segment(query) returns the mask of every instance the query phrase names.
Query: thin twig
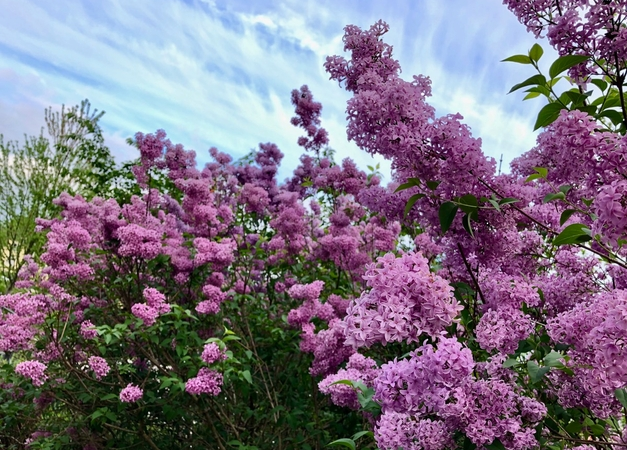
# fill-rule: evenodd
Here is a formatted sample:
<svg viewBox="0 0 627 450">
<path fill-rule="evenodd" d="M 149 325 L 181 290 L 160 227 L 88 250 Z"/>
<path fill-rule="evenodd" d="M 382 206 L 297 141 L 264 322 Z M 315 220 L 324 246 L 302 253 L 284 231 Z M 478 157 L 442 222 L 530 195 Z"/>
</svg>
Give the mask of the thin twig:
<svg viewBox="0 0 627 450">
<path fill-rule="evenodd" d="M 472 279 L 472 280 L 475 285 L 477 289 L 477 291 L 484 305 L 486 302 L 484 297 L 479 284 L 467 260 L 463 251 L 463 249 L 460 243 L 457 244 L 457 245 L 463 260 L 465 266 Z"/>
</svg>

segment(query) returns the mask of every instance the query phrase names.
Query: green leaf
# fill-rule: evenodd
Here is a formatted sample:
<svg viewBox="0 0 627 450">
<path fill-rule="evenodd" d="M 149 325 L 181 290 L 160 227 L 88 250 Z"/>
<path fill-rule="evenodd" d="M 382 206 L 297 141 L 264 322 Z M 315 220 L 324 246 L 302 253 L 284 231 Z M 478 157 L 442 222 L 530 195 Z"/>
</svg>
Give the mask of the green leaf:
<svg viewBox="0 0 627 450">
<path fill-rule="evenodd" d="M 490 444 L 485 446 L 486 449 L 491 450 L 506 450 L 506 448 L 501 442 L 498 438 L 495 438 L 493 442 Z"/>
<path fill-rule="evenodd" d="M 515 198 L 507 197 L 502 199 L 498 202 L 500 206 L 504 206 L 504 205 L 516 203 L 521 201 L 520 200 Z"/>
<path fill-rule="evenodd" d="M 557 103 L 549 103 L 542 108 L 538 114 L 536 122 L 534 126 L 534 131 L 542 127 L 546 127 L 555 121 L 559 116 L 560 112 L 563 108 L 561 104 Z"/>
<path fill-rule="evenodd" d="M 563 72 L 567 70 L 576 65 L 588 60 L 590 56 L 580 55 L 564 55 L 566 56 L 559 57 L 551 66 L 549 70 L 549 74 L 551 78 L 554 78 Z"/>
<path fill-rule="evenodd" d="M 563 363 L 564 357 L 565 356 L 560 353 L 555 351 L 552 351 L 544 357 L 543 362 L 545 366 L 550 367 L 560 367 L 564 365 Z"/>
<path fill-rule="evenodd" d="M 529 92 L 523 99 L 523 101 L 526 100 L 538 97 L 541 94 L 538 92 Z"/>
<path fill-rule="evenodd" d="M 590 230 L 583 224 L 578 223 L 576 224 L 572 224 L 566 227 L 553 241 L 553 245 L 557 246 L 570 244 L 574 244 L 586 242 L 592 239 L 590 235 Z"/>
<path fill-rule="evenodd" d="M 572 186 L 568 185 L 563 185 L 558 188 L 560 192 L 562 192 L 566 195 L 572 188 Z"/>
<path fill-rule="evenodd" d="M 606 110 L 605 110 L 598 115 L 601 117 L 606 117 L 610 119 L 613 124 L 614 125 L 618 125 L 623 121 L 623 117 L 621 113 L 618 111 L 610 109 Z"/>
<path fill-rule="evenodd" d="M 568 432 L 574 435 L 574 434 L 578 434 L 581 430 L 583 425 L 579 422 L 571 422 L 565 427 Z"/>
<path fill-rule="evenodd" d="M 368 406 L 372 401 L 372 399 L 375 393 L 374 389 L 370 388 L 366 388 L 365 390 L 358 391 L 357 396 L 358 394 L 358 400 L 362 408 L 367 408 Z"/>
<path fill-rule="evenodd" d="M 466 214 L 462 219 L 462 224 L 464 228 L 471 236 L 472 237 L 474 237 L 474 233 L 472 227 L 471 220 L 471 216 L 470 214 Z"/>
<path fill-rule="evenodd" d="M 330 386 L 340 384 L 348 385 L 349 386 L 354 387 L 353 381 L 344 379 L 346 380 L 339 380 L 330 384 Z"/>
<path fill-rule="evenodd" d="M 361 431 L 353 435 L 352 439 L 355 441 L 364 436 L 368 436 L 369 437 L 374 438 L 374 435 L 372 431 L 364 430 L 366 431 Z"/>
<path fill-rule="evenodd" d="M 463 196 L 459 200 L 459 206 L 462 210 L 468 214 L 470 214 L 477 211 L 478 207 L 478 200 L 473 194 L 468 194 Z"/>
<path fill-rule="evenodd" d="M 421 180 L 417 178 L 408 178 L 407 181 L 396 188 L 395 193 L 404 190 L 411 188 L 411 187 L 420 186 L 421 182 Z"/>
<path fill-rule="evenodd" d="M 475 444 L 466 436 L 464 436 L 463 450 L 476 450 L 476 444 Z"/>
<path fill-rule="evenodd" d="M 539 382 L 543 377 L 550 369 L 550 367 L 541 367 L 534 361 L 528 361 L 527 368 L 532 384 Z"/>
<path fill-rule="evenodd" d="M 351 439 L 347 438 L 341 438 L 330 443 L 326 446 L 341 446 L 349 448 L 353 450 L 355 450 L 356 446 L 355 442 Z"/>
<path fill-rule="evenodd" d="M 601 91 L 605 91 L 608 85 L 608 83 L 603 80 L 599 79 L 595 79 L 591 80 L 591 83 L 598 87 Z"/>
<path fill-rule="evenodd" d="M 589 105 L 582 106 L 584 105 L 580 106 L 578 106 L 574 109 L 576 110 L 584 112 L 589 115 L 591 116 L 595 116 L 597 111 L 596 112 L 597 108 L 595 106 Z"/>
<path fill-rule="evenodd" d="M 429 189 L 433 190 L 437 189 L 437 188 L 441 182 L 439 181 L 427 181 L 426 184 Z"/>
<path fill-rule="evenodd" d="M 588 427 L 589 430 L 592 435 L 596 436 L 600 436 L 604 434 L 605 432 L 605 426 L 598 424 L 593 424 Z"/>
<path fill-rule="evenodd" d="M 560 80 L 565 77 L 557 77 L 549 80 L 547 84 L 550 87 L 554 87 L 559 81 Z"/>
<path fill-rule="evenodd" d="M 537 85 L 542 86 L 546 84 L 546 79 L 542 74 L 538 74 L 528 78 L 524 81 L 513 86 L 508 93 L 508 94 L 527 86 Z"/>
<path fill-rule="evenodd" d="M 534 181 L 532 180 L 543 178 L 540 174 L 536 173 L 531 175 L 526 178 L 525 182 Z"/>
<path fill-rule="evenodd" d="M 627 408 L 627 391 L 624 389 L 616 389 L 614 393 L 616 397 L 624 408 Z"/>
<path fill-rule="evenodd" d="M 404 213 L 404 217 L 406 217 L 412 208 L 418 200 L 426 196 L 424 195 L 426 194 L 418 193 L 409 198 L 405 207 Z"/>
<path fill-rule="evenodd" d="M 573 209 L 568 209 L 564 211 L 563 212 L 560 217 L 560 226 L 563 226 L 566 221 L 577 211 Z"/>
<path fill-rule="evenodd" d="M 546 195 L 543 199 L 543 203 L 547 203 L 556 200 L 561 200 L 565 199 L 565 194 L 562 192 L 558 192 L 556 193 L 550 193 Z"/>
<path fill-rule="evenodd" d="M 548 174 L 548 169 L 547 169 L 543 167 L 534 167 L 534 170 L 543 178 L 547 178 Z"/>
<path fill-rule="evenodd" d="M 607 98 L 603 104 L 601 110 L 605 110 L 610 108 L 619 107 L 621 104 L 620 100 L 620 96 L 618 92 L 612 92 Z"/>
<path fill-rule="evenodd" d="M 508 368 L 520 365 L 522 364 L 515 358 L 510 358 L 505 361 L 504 360 L 503 366 L 504 368 Z"/>
<path fill-rule="evenodd" d="M 502 62 L 513 62 L 521 64 L 531 64 L 532 62 L 531 58 L 529 56 L 525 55 L 513 55 L 501 61 Z"/>
<path fill-rule="evenodd" d="M 253 383 L 253 381 L 249 370 L 245 370 L 241 372 L 240 371 L 241 376 L 250 384 L 252 385 Z"/>
<path fill-rule="evenodd" d="M 551 90 L 544 85 L 538 85 L 525 90 L 525 92 L 532 93 L 537 93 L 543 95 L 548 98 L 552 97 L 551 96 Z"/>
<path fill-rule="evenodd" d="M 565 91 L 562 95 L 572 102 L 573 107 L 582 106 L 584 101 L 592 94 L 592 91 L 589 91 L 583 94 L 575 89 L 571 89 L 573 90 Z M 560 96 L 560 101 L 561 99 L 564 103 L 568 103 L 562 99 L 562 96 Z"/>
<path fill-rule="evenodd" d="M 495 209 L 496 210 L 500 212 L 500 208 L 499 204 L 496 200 L 492 199 L 488 199 L 488 201 Z"/>
<path fill-rule="evenodd" d="M 450 227 L 454 219 L 458 209 L 458 207 L 455 203 L 451 202 L 445 202 L 440 206 L 439 213 L 439 218 L 441 226 L 442 233 L 446 233 Z"/>
<path fill-rule="evenodd" d="M 541 46 L 539 44 L 535 43 L 532 47 L 529 52 L 529 56 L 532 61 L 538 62 L 540 58 L 541 58 L 543 54 L 543 50 Z"/>
</svg>

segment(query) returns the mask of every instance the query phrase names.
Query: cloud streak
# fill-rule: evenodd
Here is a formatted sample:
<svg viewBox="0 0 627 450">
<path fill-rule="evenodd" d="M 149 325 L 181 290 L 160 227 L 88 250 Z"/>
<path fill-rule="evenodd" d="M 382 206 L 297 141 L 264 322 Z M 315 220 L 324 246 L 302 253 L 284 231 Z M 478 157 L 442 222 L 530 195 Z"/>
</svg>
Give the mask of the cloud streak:
<svg viewBox="0 0 627 450">
<path fill-rule="evenodd" d="M 14 140 L 41 127 L 45 106 L 73 105 L 88 97 L 94 107 L 108 111 L 102 121 L 109 145 L 120 160 L 135 157 L 134 151 L 123 142 L 137 131 L 152 132 L 163 127 L 171 139 L 197 151 L 201 162 L 208 160 L 206 150 L 213 145 L 239 158 L 260 142 L 274 141 L 287 155 L 281 174 L 286 177 L 297 164 L 300 151 L 295 144 L 299 131 L 288 124 L 292 113 L 290 91 L 306 83 L 324 106 L 323 119 L 339 158 L 353 157 L 362 168 L 372 159 L 346 141 L 344 109 L 348 95 L 328 79 L 322 67 L 327 54 L 342 54 L 342 27 L 350 22 L 366 28 L 381 17 L 392 25 L 388 40 L 393 44 L 407 80 L 416 72 L 432 76 L 434 91 L 432 101 L 439 114 L 461 111 L 476 135 L 483 138 L 485 151 L 495 157 L 505 152 L 507 161 L 533 145 L 534 137 L 529 131 L 537 108 L 503 96 L 510 86 L 525 76 L 497 62 L 510 54 L 527 50 L 533 41 L 503 6 L 484 0 L 474 2 L 426 0 L 422 2 L 403 0 L 392 4 L 372 1 L 287 1 L 279 2 L 138 0 L 130 3 L 121 1 L 44 3 L 27 0 L 12 3 L 0 20 L 0 131 Z"/>
</svg>

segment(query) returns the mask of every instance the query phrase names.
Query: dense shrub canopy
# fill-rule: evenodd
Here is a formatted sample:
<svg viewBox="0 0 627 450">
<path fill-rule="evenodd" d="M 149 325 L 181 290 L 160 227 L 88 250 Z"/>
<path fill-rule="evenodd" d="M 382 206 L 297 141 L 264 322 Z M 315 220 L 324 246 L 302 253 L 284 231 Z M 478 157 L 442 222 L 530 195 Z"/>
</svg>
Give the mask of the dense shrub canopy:
<svg viewBox="0 0 627 450">
<path fill-rule="evenodd" d="M 499 174 L 459 114 L 438 117 L 427 101 L 431 93 L 428 77 L 400 78 L 400 65 L 383 39 L 388 27 L 382 20 L 366 30 L 348 25 L 343 40 L 348 57 L 330 56 L 325 65 L 330 77 L 350 92 L 347 135 L 364 151 L 391 159 L 394 182 L 384 188 L 376 173 L 364 174 L 350 159 L 336 163 L 320 118 L 322 108 L 305 85 L 291 94 L 296 113 L 291 123 L 305 130 L 298 143 L 306 151 L 291 179 L 279 184 L 275 174 L 284 154 L 269 142 L 238 162 L 211 148 L 212 162 L 198 169 L 194 152 L 169 142 L 164 131 L 134 136 L 141 157 L 131 169 L 135 182 L 94 199 L 63 193 L 54 201 L 61 215 L 37 221 L 46 238 L 42 253 L 27 259 L 12 290 L 1 297 L 0 348 L 7 360 L 2 369 L 2 443 L 8 448 L 251 448 L 321 448 L 330 442 L 355 449 L 355 442 L 388 450 L 579 448 L 626 447 L 627 369 L 625 343 L 627 336 L 627 194 L 625 78 L 625 3 L 620 1 L 518 1 L 505 3 L 536 36 L 546 34 L 561 55 L 545 75 L 539 71 L 540 45 L 507 59 L 540 72 L 513 88 L 546 99 L 535 126 L 542 129 L 535 147 L 514 161 L 511 174 Z M 574 86 L 563 93 L 555 91 L 562 77 Z"/>
</svg>

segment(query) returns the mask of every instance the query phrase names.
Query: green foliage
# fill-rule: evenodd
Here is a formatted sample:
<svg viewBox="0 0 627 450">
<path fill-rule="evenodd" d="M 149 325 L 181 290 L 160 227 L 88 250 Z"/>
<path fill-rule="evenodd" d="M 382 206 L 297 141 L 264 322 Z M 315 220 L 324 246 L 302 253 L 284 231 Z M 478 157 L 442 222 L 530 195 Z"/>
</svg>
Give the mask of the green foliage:
<svg viewBox="0 0 627 450">
<path fill-rule="evenodd" d="M 563 229 L 559 234 L 553 241 L 553 245 L 558 246 L 569 244 L 574 244 L 583 243 L 592 240 L 589 230 L 586 225 L 582 224 L 572 224 Z"/>
<path fill-rule="evenodd" d="M 543 54 L 543 50 L 538 44 L 534 45 L 527 55 L 513 55 L 502 62 L 513 62 L 533 66 L 538 73 L 515 85 L 510 89 L 509 93 L 528 87 L 524 100 L 535 98 L 542 96 L 549 102 L 541 108 L 536 119 L 534 130 L 548 126 L 556 120 L 562 110 L 579 110 L 587 113 L 606 126 L 607 130 L 624 134 L 627 129 L 627 112 L 625 108 L 625 94 L 623 94 L 623 86 L 624 77 L 613 77 L 606 76 L 585 80 L 597 88 L 602 94 L 595 99 L 591 99 L 595 91 L 590 90 L 584 92 L 583 85 L 576 86 L 559 94 L 555 90 L 556 85 L 562 78 L 573 83 L 571 79 L 562 75 L 565 71 L 590 60 L 590 56 L 584 55 L 565 55 L 558 58 L 550 65 L 548 79 L 541 71 L 537 63 Z M 603 61 L 593 61 L 601 67 L 605 65 Z"/>
<path fill-rule="evenodd" d="M 39 137 L 26 137 L 23 145 L 13 141 L 4 142 L 0 134 L 0 293 L 10 291 L 24 262 L 24 256 L 30 254 L 36 256 L 41 252 L 44 236 L 35 232 L 35 219 L 40 218 L 52 218 L 59 209 L 51 202 L 63 192 L 82 195 L 88 199 L 98 195 L 107 195 L 115 172 L 114 160 L 106 146 L 98 122 L 104 113 L 90 110 L 90 103 L 86 100 L 79 105 L 53 113 L 51 109 L 46 110 L 45 117 L 48 135 L 44 136 L 43 131 Z"/>
</svg>

